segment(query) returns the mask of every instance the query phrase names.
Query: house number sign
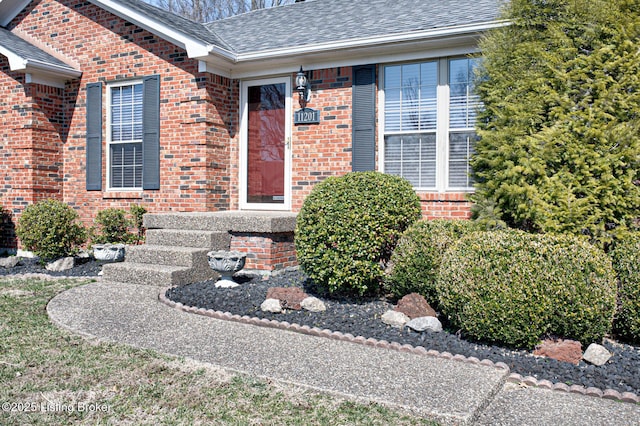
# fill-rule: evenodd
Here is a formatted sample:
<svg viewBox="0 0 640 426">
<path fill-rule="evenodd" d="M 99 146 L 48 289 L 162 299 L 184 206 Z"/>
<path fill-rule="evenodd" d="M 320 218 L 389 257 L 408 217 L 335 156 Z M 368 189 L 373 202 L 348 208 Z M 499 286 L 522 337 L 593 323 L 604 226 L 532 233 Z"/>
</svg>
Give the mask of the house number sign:
<svg viewBox="0 0 640 426">
<path fill-rule="evenodd" d="M 305 124 L 318 124 L 320 121 L 320 111 L 308 108 L 304 108 L 298 110 L 294 112 L 294 125 Z"/>
</svg>

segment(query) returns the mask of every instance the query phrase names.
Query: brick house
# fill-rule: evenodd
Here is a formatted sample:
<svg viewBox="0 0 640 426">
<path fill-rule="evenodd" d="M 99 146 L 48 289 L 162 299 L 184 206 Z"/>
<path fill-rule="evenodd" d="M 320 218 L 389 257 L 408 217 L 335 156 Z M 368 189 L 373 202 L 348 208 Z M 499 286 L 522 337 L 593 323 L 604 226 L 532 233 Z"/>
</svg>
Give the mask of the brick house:
<svg viewBox="0 0 640 426">
<path fill-rule="evenodd" d="M 468 158 L 474 142 L 474 111 L 478 101 L 469 90 L 480 34 L 499 25 L 499 0 L 461 1 L 413 0 L 314 0 L 253 12 L 206 24 L 197 24 L 137 0 L 0 0 L 0 202 L 16 219 L 25 206 L 44 198 L 58 198 L 76 208 L 84 221 L 90 223 L 98 210 L 110 207 L 128 208 L 131 203 L 141 204 L 151 212 L 192 212 L 234 210 L 298 211 L 316 181 L 353 170 L 376 170 L 405 176 L 416 187 L 426 217 L 467 217 L 470 209 L 464 195 L 470 191 Z M 306 107 L 317 112 L 306 117 L 296 113 L 301 107 L 294 81 L 301 66 L 310 84 L 311 94 Z M 0 247 L 15 246 L 15 241 L 3 241 Z"/>
</svg>

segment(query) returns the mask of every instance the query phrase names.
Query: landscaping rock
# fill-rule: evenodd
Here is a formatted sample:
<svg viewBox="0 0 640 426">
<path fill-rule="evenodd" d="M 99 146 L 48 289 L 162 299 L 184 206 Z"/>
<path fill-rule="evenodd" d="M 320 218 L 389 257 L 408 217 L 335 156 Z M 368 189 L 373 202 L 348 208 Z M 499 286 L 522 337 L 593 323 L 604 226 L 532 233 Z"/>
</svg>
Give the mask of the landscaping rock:
<svg viewBox="0 0 640 426">
<path fill-rule="evenodd" d="M 12 256 L 8 257 L 0 258 L 0 267 L 7 268 L 12 268 L 16 266 L 20 263 L 21 259 L 20 257 L 16 256 Z"/>
<path fill-rule="evenodd" d="M 421 332 L 425 331 L 440 332 L 443 330 L 441 322 L 437 318 L 433 316 L 427 316 L 415 318 L 406 323 L 406 326 L 416 331 Z"/>
<path fill-rule="evenodd" d="M 311 312 L 321 312 L 326 311 L 326 305 L 319 299 L 315 297 L 307 297 L 300 303 L 302 308 Z"/>
<path fill-rule="evenodd" d="M 600 345 L 593 343 L 588 347 L 583 356 L 583 358 L 585 361 L 597 366 L 601 366 L 607 363 L 607 361 L 611 358 L 612 354 L 604 347 Z"/>
<path fill-rule="evenodd" d="M 270 299 L 268 298 L 262 303 L 260 307 L 262 311 L 267 312 L 276 313 L 280 313 L 282 312 L 282 308 L 279 300 L 277 299 Z"/>
<path fill-rule="evenodd" d="M 239 286 L 239 284 L 233 281 L 229 280 L 221 279 L 215 283 L 215 287 L 220 288 L 234 288 Z"/>
<path fill-rule="evenodd" d="M 399 300 L 395 308 L 395 311 L 401 312 L 408 316 L 411 319 L 430 316 L 431 317 L 436 317 L 437 315 L 423 296 L 416 293 L 411 293 Z"/>
<path fill-rule="evenodd" d="M 394 327 L 401 328 L 408 322 L 410 321 L 410 318 L 404 313 L 393 310 L 389 310 L 383 314 L 381 318 L 383 323 Z"/>
<path fill-rule="evenodd" d="M 66 257 L 57 260 L 53 262 L 47 264 L 45 268 L 49 271 L 55 272 L 59 272 L 64 271 L 71 269 L 75 266 L 75 259 L 72 257 Z"/>
<path fill-rule="evenodd" d="M 272 287 L 267 290 L 266 299 L 276 299 L 280 301 L 282 309 L 302 310 L 301 303 L 305 298 L 309 297 L 300 287 Z"/>
<path fill-rule="evenodd" d="M 582 358 L 582 350 L 580 342 L 571 340 L 555 339 L 547 339 L 537 346 L 533 353 L 538 356 L 543 356 L 565 362 L 568 362 L 577 365 Z"/>
</svg>

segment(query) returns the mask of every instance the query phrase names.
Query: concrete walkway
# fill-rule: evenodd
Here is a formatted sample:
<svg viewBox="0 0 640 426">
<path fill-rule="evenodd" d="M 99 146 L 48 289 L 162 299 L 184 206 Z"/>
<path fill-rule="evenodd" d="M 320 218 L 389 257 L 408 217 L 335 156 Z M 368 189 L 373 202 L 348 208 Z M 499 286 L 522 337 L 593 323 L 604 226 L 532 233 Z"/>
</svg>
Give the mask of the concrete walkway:
<svg viewBox="0 0 640 426">
<path fill-rule="evenodd" d="M 84 336 L 156 350 L 163 353 L 190 358 L 238 372 L 294 384 L 360 401 L 374 401 L 434 419 L 444 424 L 514 425 L 640 425 L 640 405 L 569 393 L 526 387 L 506 382 L 508 371 L 496 367 L 373 347 L 281 330 L 216 319 L 180 311 L 157 301 L 160 289 L 156 287 L 102 281 L 71 289 L 56 296 L 47 306 L 50 318 L 57 325 Z"/>
</svg>

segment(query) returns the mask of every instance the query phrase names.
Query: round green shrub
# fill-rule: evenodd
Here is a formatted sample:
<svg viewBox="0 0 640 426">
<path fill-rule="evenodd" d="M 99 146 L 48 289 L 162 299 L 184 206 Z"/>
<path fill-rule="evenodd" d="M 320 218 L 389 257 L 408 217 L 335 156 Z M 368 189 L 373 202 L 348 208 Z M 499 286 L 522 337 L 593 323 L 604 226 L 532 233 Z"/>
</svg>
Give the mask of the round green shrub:
<svg viewBox="0 0 640 426">
<path fill-rule="evenodd" d="M 94 219 L 95 223 L 99 225 L 97 233 L 93 238 L 93 241 L 97 243 L 124 243 L 129 241 L 133 236 L 129 231 L 129 226 L 131 225 L 131 221 L 127 218 L 127 214 L 125 210 L 116 208 L 106 208 L 106 209 L 99 211 Z"/>
<path fill-rule="evenodd" d="M 449 249 L 443 258 L 438 277 L 437 286 L 440 307 L 451 323 L 473 338 L 514 347 L 532 348 L 547 334 L 578 340 L 585 344 L 598 341 L 611 329 L 616 302 L 616 282 L 611 262 L 606 254 L 580 237 L 566 235 L 530 234 L 520 231 L 474 232 L 462 238 Z"/>
<path fill-rule="evenodd" d="M 415 292 L 421 294 L 432 304 L 437 304 L 436 282 L 442 257 L 449 246 L 462 236 L 477 230 L 476 224 L 468 220 L 451 220 L 438 219 L 434 220 L 421 220 L 408 228 L 400 239 L 392 255 L 391 260 L 392 269 L 385 281 L 385 288 L 395 297 L 400 298 L 407 294 Z"/>
<path fill-rule="evenodd" d="M 374 293 L 380 289 L 385 267 L 398 240 L 407 227 L 419 219 L 421 212 L 419 200 L 410 183 L 402 178 L 375 172 L 354 172 L 340 177 L 330 177 L 315 186 L 312 192 L 305 200 L 297 218 L 295 241 L 298 260 L 303 270 L 318 286 L 331 294 L 357 294 Z"/>
<path fill-rule="evenodd" d="M 613 266 L 618 276 L 618 293 L 619 303 L 617 312 L 614 321 L 614 330 L 617 335 L 633 342 L 640 342 L 640 263 L 638 259 L 640 255 L 640 235 L 635 234 L 628 236 L 622 240 L 618 240 L 610 253 L 613 262 Z"/>
<path fill-rule="evenodd" d="M 16 234 L 24 247 L 43 259 L 51 259 L 66 256 L 75 253 L 78 247 L 86 242 L 87 234 L 85 227 L 79 222 L 77 212 L 65 203 L 52 199 L 46 199 L 26 207 L 19 218 Z"/>
</svg>

